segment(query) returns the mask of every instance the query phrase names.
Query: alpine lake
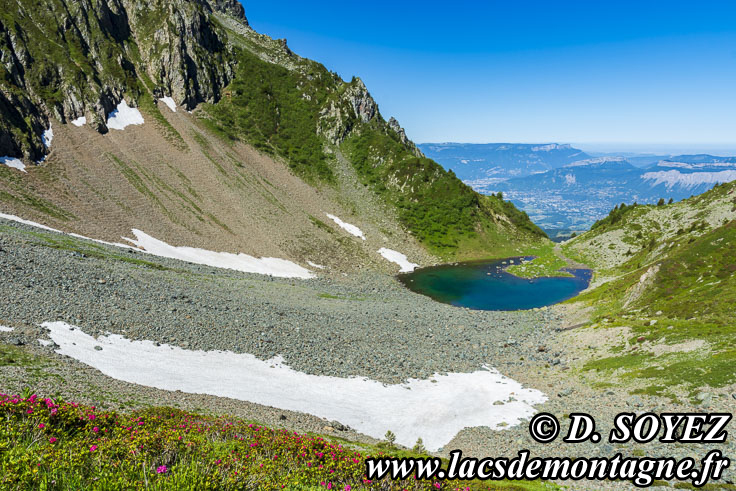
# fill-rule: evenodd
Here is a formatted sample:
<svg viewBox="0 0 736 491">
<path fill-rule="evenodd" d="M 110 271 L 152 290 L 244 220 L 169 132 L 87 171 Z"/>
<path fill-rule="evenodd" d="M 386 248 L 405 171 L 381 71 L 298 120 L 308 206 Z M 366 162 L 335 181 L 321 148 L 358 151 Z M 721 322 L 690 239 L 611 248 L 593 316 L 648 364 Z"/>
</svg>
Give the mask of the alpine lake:
<svg viewBox="0 0 736 491">
<path fill-rule="evenodd" d="M 512 311 L 532 309 L 552 305 L 570 299 L 588 287 L 592 276 L 592 271 L 588 269 L 563 269 L 573 276 L 522 278 L 506 272 L 505 268 L 533 259 L 533 257 L 514 257 L 499 260 L 458 263 L 418 269 L 411 273 L 399 275 L 399 279 L 409 289 L 417 293 L 425 295 L 439 302 L 476 310 Z"/>
</svg>

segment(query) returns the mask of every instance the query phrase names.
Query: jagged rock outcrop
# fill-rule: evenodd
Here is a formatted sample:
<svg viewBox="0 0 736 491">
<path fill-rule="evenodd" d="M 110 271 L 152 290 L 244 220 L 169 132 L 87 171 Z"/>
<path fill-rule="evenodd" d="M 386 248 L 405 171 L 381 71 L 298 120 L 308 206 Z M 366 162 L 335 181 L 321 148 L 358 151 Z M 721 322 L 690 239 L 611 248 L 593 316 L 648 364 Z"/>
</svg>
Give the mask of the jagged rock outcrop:
<svg viewBox="0 0 736 491">
<path fill-rule="evenodd" d="M 141 51 L 145 70 L 155 85 L 154 92 L 157 96 L 169 95 L 188 109 L 193 109 L 199 102 L 219 100 L 221 89 L 232 80 L 234 64 L 232 55 L 226 43 L 226 34 L 210 18 L 211 11 L 195 3 L 183 1 L 183 2 L 160 2 L 159 7 L 168 21 L 151 33 L 145 31 L 145 25 L 151 22 L 154 12 L 139 10 L 133 21 L 134 31 L 138 46 Z M 226 12 L 234 9 L 225 5 L 230 2 L 219 2 Z M 241 6 L 242 20 L 247 23 Z"/>
<path fill-rule="evenodd" d="M 366 86 L 360 78 L 356 78 L 349 86 L 344 95 L 344 99 L 348 101 L 352 107 L 355 115 L 358 119 L 364 123 L 371 121 L 378 114 L 378 107 L 375 101 L 370 94 Z"/>
<path fill-rule="evenodd" d="M 245 26 L 249 26 L 243 5 L 237 0 L 211 0 L 212 7 L 217 11 L 227 14 L 244 24 Z"/>
<path fill-rule="evenodd" d="M 107 116 L 125 96 L 132 106 L 149 93 L 155 96 L 169 95 L 189 109 L 204 101 L 216 102 L 222 89 L 232 80 L 234 63 L 225 31 L 212 19 L 212 12 L 226 13 L 247 27 L 248 22 L 241 4 L 236 0 L 44 0 L 32 3 L 25 0 L 7 0 L 6 14 L 0 20 L 0 156 L 22 157 L 30 161 L 42 160 L 47 151 L 40 138 L 51 116 L 64 123 L 85 115 L 90 125 L 105 133 Z"/>
<path fill-rule="evenodd" d="M 377 117 L 381 117 L 376 103 L 368 91 L 361 79 L 355 77 L 338 98 L 330 100 L 320 113 L 320 120 L 317 131 L 324 136 L 329 142 L 335 145 L 339 145 L 346 139 L 357 124 L 362 123 L 368 123 Z"/>
<path fill-rule="evenodd" d="M 88 125 L 106 133 L 108 116 L 122 99 L 162 124 L 155 99 L 168 95 L 189 110 L 203 101 L 212 102 L 199 112 L 218 133 L 258 151 L 277 155 L 295 176 L 311 184 L 336 182 L 335 164 L 352 164 L 356 178 L 376 200 L 394 210 L 402 226 L 427 247 L 449 257 L 475 257 L 480 242 L 494 248 L 506 236 L 493 232 L 499 223 L 495 215 L 515 212 L 504 204 L 486 200 L 434 162 L 423 157 L 395 119 L 387 123 L 364 83 L 357 78 L 347 82 L 320 64 L 292 53 L 285 40 L 275 40 L 252 31 L 238 0 L 6 0 L 0 18 L 0 156 L 23 157 L 26 164 L 41 160 L 47 152 L 42 137 L 50 121 L 67 123 L 84 116 Z M 544 235 L 524 218 L 510 221 L 519 233 L 513 242 L 536 241 Z M 172 156 L 178 148 L 163 131 L 152 132 L 150 138 L 170 149 Z M 114 142 L 92 137 L 88 154 L 102 153 L 100 148 Z M 72 132 L 61 131 L 67 141 L 57 140 L 60 158 L 65 155 Z M 153 163 L 144 151 L 140 172 Z M 229 90 L 223 101 L 220 96 L 226 86 Z M 328 154 L 339 153 L 337 163 Z"/>
<path fill-rule="evenodd" d="M 395 132 L 402 144 L 417 157 L 424 157 L 423 153 L 407 136 L 404 130 L 393 116 L 387 124 L 380 113 L 378 106 L 362 80 L 356 77 L 351 82 L 339 98 L 332 100 L 321 110 L 318 131 L 331 143 L 338 146 L 348 138 L 358 124 L 365 124 L 376 121 L 389 130 Z"/>
<path fill-rule="evenodd" d="M 401 143 L 410 148 L 414 155 L 418 157 L 425 157 L 423 153 L 407 136 L 405 131 L 394 117 L 391 117 L 388 122 L 388 126 L 399 136 Z"/>
</svg>

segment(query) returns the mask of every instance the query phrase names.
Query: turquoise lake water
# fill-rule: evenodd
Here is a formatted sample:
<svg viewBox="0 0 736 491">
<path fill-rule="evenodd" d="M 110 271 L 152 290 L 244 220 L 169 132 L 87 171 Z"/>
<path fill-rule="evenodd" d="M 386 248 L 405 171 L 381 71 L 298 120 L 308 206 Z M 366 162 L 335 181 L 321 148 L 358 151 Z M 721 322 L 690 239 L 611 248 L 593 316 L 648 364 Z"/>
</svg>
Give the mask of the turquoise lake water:
<svg viewBox="0 0 736 491">
<path fill-rule="evenodd" d="M 586 269 L 565 269 L 575 277 L 545 277 L 530 279 L 519 278 L 504 271 L 510 264 L 518 264 L 523 260 L 528 260 L 532 257 L 518 257 L 492 261 L 462 263 L 418 269 L 414 272 L 398 276 L 403 284 L 412 291 L 428 296 L 439 302 L 479 310 L 522 310 L 546 306 L 558 303 L 573 297 L 586 288 L 590 281 L 593 271 Z"/>
</svg>

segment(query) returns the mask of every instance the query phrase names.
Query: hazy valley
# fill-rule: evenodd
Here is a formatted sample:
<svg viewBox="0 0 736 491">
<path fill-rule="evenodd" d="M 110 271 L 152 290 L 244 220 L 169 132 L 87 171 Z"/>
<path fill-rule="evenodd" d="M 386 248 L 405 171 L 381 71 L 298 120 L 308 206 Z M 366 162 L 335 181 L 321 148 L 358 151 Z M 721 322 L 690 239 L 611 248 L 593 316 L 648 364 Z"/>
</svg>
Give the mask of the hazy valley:
<svg viewBox="0 0 736 491">
<path fill-rule="evenodd" d="M 661 199 L 678 201 L 705 192 L 716 184 L 736 180 L 736 158 L 714 156 L 705 154 L 664 156 L 628 154 L 624 157 L 612 155 L 593 157 L 568 145 L 549 144 L 545 145 L 492 144 L 484 145 L 460 144 L 421 144 L 421 149 L 477 191 L 486 194 L 503 193 L 504 197 L 529 214 L 530 218 L 556 240 L 567 238 L 573 233 L 585 231 L 595 222 L 606 215 L 613 207 L 623 203 L 655 204 Z"/>
</svg>

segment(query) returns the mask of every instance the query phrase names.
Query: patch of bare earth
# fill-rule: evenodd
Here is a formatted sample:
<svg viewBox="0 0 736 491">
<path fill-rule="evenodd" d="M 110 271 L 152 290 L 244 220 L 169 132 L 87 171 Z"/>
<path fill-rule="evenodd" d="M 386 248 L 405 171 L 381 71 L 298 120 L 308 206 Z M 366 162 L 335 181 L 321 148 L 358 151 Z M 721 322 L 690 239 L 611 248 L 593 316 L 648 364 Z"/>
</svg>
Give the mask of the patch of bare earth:
<svg viewBox="0 0 736 491">
<path fill-rule="evenodd" d="M 432 259 L 385 208 L 377 205 L 377 197 L 344 174 L 353 170 L 338 160 L 338 186 L 309 185 L 291 172 L 285 163 L 242 143 L 229 144 L 210 134 L 195 116 L 182 111 L 175 113 L 160 105 L 161 112 L 184 140 L 184 144 L 165 137 L 165 131 L 144 111 L 145 124 L 101 135 L 88 126 L 80 127 L 53 122 L 55 136 L 51 154 L 44 164 L 30 167 L 16 182 L 0 181 L 0 190 L 13 197 L 1 200 L 0 211 L 13 214 L 63 230 L 118 243 L 135 228 L 173 245 L 288 259 L 307 267 L 307 261 L 326 266 L 326 272 L 353 272 L 367 267 L 395 274 L 399 267 L 384 260 L 376 251 L 384 246 L 405 253 L 414 262 L 425 264 Z M 22 198 L 23 194 L 52 203 L 71 217 L 65 220 L 49 215 Z M 361 228 L 367 237 L 366 242 L 352 237 L 325 216 L 330 213 Z"/>
</svg>

